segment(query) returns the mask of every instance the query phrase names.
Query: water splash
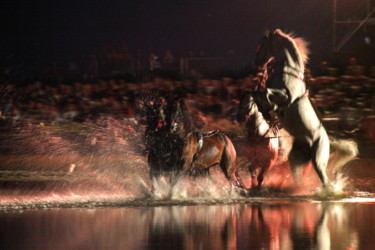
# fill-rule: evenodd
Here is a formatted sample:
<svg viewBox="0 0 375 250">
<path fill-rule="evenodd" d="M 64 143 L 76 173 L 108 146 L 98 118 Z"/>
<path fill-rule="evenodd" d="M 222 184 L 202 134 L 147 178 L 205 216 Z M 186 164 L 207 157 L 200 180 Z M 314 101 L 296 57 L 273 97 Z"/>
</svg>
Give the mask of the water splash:
<svg viewBox="0 0 375 250">
<path fill-rule="evenodd" d="M 332 182 L 333 188 L 333 192 L 336 193 L 344 193 L 342 192 L 346 191 L 347 187 L 349 187 L 350 184 L 349 179 L 344 173 L 338 173 L 335 180 Z"/>
<path fill-rule="evenodd" d="M 135 197 L 140 193 L 135 187 L 134 179 L 138 176 L 145 176 L 148 172 L 148 167 L 142 151 L 142 133 L 129 129 L 129 120 L 104 117 L 95 121 L 84 124 L 70 124 L 58 126 L 46 126 L 42 124 L 20 124 L 15 128 L 10 128 L 7 136 L 0 143 L 0 147 L 5 154 L 0 155 L 0 184 L 4 188 L 0 189 L 1 201 L 28 202 L 56 202 L 84 200 L 88 197 L 92 200 L 98 198 L 119 196 L 124 197 Z"/>
<path fill-rule="evenodd" d="M 94 122 L 69 128 L 55 128 L 38 125 L 19 127 L 16 132 L 9 136 L 8 141 L 2 142 L 1 146 L 8 144 L 12 150 L 8 156 L 2 156 L 3 162 L 0 177 L 7 171 L 12 173 L 20 181 L 30 182 L 26 185 L 20 186 L 18 191 L 4 194 L 5 190 L 0 190 L 0 202 L 11 204 L 19 204 L 25 207 L 31 207 L 36 204 L 44 204 L 48 207 L 58 204 L 73 204 L 86 203 L 101 204 L 106 202 L 113 203 L 120 201 L 135 199 L 151 200 L 156 202 L 161 201 L 182 201 L 196 200 L 221 203 L 238 199 L 254 199 L 254 196 L 259 196 L 264 198 L 290 196 L 295 194 L 288 193 L 288 188 L 293 182 L 290 176 L 289 167 L 285 166 L 271 169 L 267 175 L 264 183 L 265 189 L 255 195 L 243 196 L 243 191 L 230 186 L 221 172 L 222 177 L 210 179 L 206 177 L 198 178 L 180 177 L 172 182 L 166 178 L 150 180 L 148 164 L 142 146 L 142 132 L 129 128 L 129 121 L 109 118 L 101 118 Z M 311 175 L 304 184 L 314 191 L 309 194 L 324 197 L 345 197 L 347 190 L 351 188 L 349 180 L 343 169 L 337 176 L 330 191 L 315 188 L 320 185 L 316 176 Z M 249 178 L 247 170 L 243 172 Z"/>
<path fill-rule="evenodd" d="M 192 178 L 185 176 L 180 176 L 176 179 L 172 181 L 165 177 L 157 178 L 152 178 L 151 188 L 149 188 L 144 180 L 140 181 L 141 188 L 146 196 L 152 199 L 159 200 L 189 200 L 193 199 L 208 200 L 218 200 L 233 199 L 244 198 L 240 195 L 241 190 L 234 187 L 229 184 L 218 183 L 209 178 Z"/>
<path fill-rule="evenodd" d="M 342 173 L 337 173 L 335 180 L 331 181 L 330 185 L 326 187 L 321 186 L 317 188 L 316 192 L 316 196 L 323 198 L 343 198 L 348 197 L 353 194 L 352 193 L 352 192 L 349 179 L 345 174 L 341 172 Z"/>
</svg>

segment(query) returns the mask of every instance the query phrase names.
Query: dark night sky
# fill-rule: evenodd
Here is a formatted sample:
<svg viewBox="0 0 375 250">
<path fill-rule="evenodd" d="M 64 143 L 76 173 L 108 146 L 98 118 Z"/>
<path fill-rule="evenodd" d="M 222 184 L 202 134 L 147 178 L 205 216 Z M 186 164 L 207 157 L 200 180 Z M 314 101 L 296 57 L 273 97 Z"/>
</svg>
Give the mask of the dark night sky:
<svg viewBox="0 0 375 250">
<path fill-rule="evenodd" d="M 111 42 L 118 46 L 124 41 L 132 52 L 140 49 L 147 53 L 154 51 L 161 55 L 167 48 L 183 56 L 190 49 L 196 51 L 203 48 L 208 54 L 221 54 L 233 48 L 238 54 L 247 55 L 250 62 L 253 58 L 255 47 L 264 30 L 268 29 L 281 28 L 287 31 L 292 31 L 311 42 L 312 60 L 316 61 L 329 57 L 331 45 L 332 17 L 332 1 L 323 0 L 164 0 L 83 1 L 79 0 L 71 1 L 37 0 L 21 1 L 15 0 L 11 1 L 3 0 L 0 4 L 1 42 L 1 55 L 13 55 L 17 58 L 39 62 L 48 63 L 54 61 L 61 61 L 88 60 L 90 54 L 101 52 L 105 44 Z"/>
</svg>

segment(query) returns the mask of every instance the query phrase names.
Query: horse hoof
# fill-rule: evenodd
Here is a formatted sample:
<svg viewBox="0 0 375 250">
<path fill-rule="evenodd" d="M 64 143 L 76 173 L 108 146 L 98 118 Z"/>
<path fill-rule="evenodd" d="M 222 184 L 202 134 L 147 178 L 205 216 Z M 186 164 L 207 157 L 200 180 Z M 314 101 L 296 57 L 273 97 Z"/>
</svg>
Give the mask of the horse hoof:
<svg viewBox="0 0 375 250">
<path fill-rule="evenodd" d="M 246 197 L 250 197 L 259 196 L 261 194 L 260 189 L 256 188 L 250 188 L 248 189 L 242 189 L 240 194 Z"/>
<path fill-rule="evenodd" d="M 333 197 L 337 195 L 338 193 L 333 184 L 331 183 L 326 183 L 328 184 L 324 184 L 321 189 L 318 193 L 318 195 L 325 197 Z"/>
</svg>

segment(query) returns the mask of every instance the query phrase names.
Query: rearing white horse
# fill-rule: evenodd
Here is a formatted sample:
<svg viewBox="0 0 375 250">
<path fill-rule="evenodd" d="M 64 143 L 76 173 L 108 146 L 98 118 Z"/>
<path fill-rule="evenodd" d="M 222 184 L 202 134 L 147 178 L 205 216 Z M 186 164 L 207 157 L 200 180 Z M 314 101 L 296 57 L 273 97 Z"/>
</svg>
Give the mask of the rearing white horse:
<svg viewBox="0 0 375 250">
<path fill-rule="evenodd" d="M 308 52 L 305 41 L 300 38 L 295 38 L 277 29 L 273 32 L 267 33 L 259 43 L 257 48 L 255 62 L 258 69 L 263 69 L 267 77 L 265 90 L 259 94 L 262 104 L 267 106 L 276 112 L 283 127 L 295 138 L 288 159 L 296 182 L 300 178 L 297 175 L 300 166 L 304 166 L 311 161 L 324 187 L 330 187 L 330 181 L 326 172 L 327 166 L 330 156 L 330 144 L 339 150 L 344 151 L 351 156 L 345 159 L 348 159 L 340 164 L 344 164 L 355 157 L 357 153 L 357 147 L 354 142 L 343 144 L 330 142 L 328 135 L 321 121 L 306 92 L 306 86 L 304 80 L 304 72 L 305 64 L 308 59 Z"/>
</svg>

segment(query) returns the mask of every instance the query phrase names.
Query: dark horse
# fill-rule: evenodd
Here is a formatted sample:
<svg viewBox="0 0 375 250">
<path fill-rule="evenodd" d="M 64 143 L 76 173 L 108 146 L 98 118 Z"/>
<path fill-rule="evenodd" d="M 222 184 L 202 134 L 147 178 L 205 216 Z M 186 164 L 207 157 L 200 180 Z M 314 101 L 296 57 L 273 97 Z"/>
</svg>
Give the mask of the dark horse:
<svg viewBox="0 0 375 250">
<path fill-rule="evenodd" d="M 218 131 L 202 132 L 192 129 L 191 122 L 187 113 L 183 99 L 179 99 L 176 103 L 170 120 L 171 124 L 170 129 L 171 135 L 177 136 L 182 142 L 182 162 L 183 160 L 182 171 L 185 173 L 209 173 L 209 168 L 218 165 L 220 166 L 230 184 L 240 187 L 243 186 L 237 173 L 236 164 L 236 151 L 231 140 L 224 134 Z"/>
<path fill-rule="evenodd" d="M 276 123 L 270 124 L 264 117 L 255 101 L 256 96 L 256 92 L 245 91 L 242 95 L 238 109 L 237 119 L 240 123 L 244 123 L 246 128 L 248 142 L 243 146 L 240 147 L 239 152 L 246 157 L 249 161 L 248 167 L 251 175 L 252 187 L 260 188 L 264 179 L 264 177 L 268 171 L 275 163 L 278 157 L 279 144 L 280 136 L 279 129 Z"/>
<path fill-rule="evenodd" d="M 149 97 L 144 101 L 145 105 L 147 119 L 144 137 L 145 147 L 148 158 L 148 164 L 150 168 L 150 178 L 157 178 L 166 175 L 178 174 L 182 168 L 182 148 L 183 142 L 177 135 L 170 133 L 170 129 L 169 125 L 171 109 L 175 105 L 170 105 L 175 100 L 164 93 L 155 93 L 151 98 Z"/>
</svg>

